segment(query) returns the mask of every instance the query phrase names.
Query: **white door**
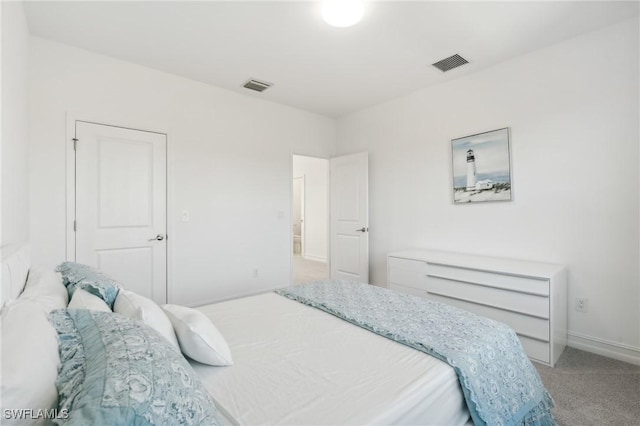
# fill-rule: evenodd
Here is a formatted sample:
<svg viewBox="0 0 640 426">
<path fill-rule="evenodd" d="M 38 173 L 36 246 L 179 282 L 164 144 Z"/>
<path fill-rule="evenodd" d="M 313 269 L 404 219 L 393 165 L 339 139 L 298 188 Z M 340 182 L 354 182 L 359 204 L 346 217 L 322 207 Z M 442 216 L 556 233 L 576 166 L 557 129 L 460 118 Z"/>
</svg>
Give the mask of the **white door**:
<svg viewBox="0 0 640 426">
<path fill-rule="evenodd" d="M 368 153 L 359 153 L 330 159 L 330 185 L 331 261 L 331 278 L 345 278 L 368 283 L 369 279 L 368 214 Z"/>
<path fill-rule="evenodd" d="M 76 164 L 76 261 L 97 267 L 122 283 L 124 287 L 152 299 L 158 303 L 167 303 L 166 259 L 167 255 L 166 228 L 166 134 L 155 133 L 77 121 L 75 130 L 76 148 L 75 152 Z"/>
</svg>

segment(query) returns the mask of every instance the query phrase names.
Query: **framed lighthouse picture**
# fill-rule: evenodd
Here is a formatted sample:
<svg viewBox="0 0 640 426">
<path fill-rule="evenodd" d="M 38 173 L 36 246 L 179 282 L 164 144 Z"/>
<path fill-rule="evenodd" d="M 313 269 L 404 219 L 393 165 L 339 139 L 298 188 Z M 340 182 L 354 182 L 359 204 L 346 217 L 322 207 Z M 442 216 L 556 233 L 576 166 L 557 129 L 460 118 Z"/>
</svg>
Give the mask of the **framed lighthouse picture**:
<svg viewBox="0 0 640 426">
<path fill-rule="evenodd" d="M 471 203 L 493 201 L 508 201 L 512 200 L 511 191 L 510 143 L 508 127 L 454 139 L 451 140 L 453 171 L 453 199 L 455 204 Z"/>
</svg>

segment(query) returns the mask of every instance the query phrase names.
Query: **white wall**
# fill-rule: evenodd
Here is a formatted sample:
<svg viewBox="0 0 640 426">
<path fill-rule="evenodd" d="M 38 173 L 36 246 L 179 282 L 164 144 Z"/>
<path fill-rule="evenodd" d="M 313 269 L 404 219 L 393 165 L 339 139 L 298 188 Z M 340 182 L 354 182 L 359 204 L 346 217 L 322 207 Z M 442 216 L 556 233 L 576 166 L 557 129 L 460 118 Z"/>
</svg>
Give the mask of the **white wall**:
<svg viewBox="0 0 640 426">
<path fill-rule="evenodd" d="M 409 248 L 427 248 L 553 262 L 567 265 L 569 272 L 569 329 L 571 345 L 640 362 L 639 205 L 639 72 L 638 19 L 634 19 L 546 48 L 456 80 L 347 116 L 338 122 L 338 154 L 370 151 L 370 238 L 372 282 L 385 286 L 386 252 Z M 450 139 L 507 126 L 511 127 L 513 201 L 488 204 L 452 205 Z M 588 313 L 579 313 L 574 310 L 575 297 L 588 297 Z"/>
<path fill-rule="evenodd" d="M 31 41 L 30 105 L 31 133 L 31 228 L 34 264 L 51 267 L 65 258 L 65 116 L 69 111 L 79 118 L 87 117 L 107 123 L 168 132 L 169 150 L 169 244 L 172 258 L 169 296 L 172 303 L 192 305 L 283 286 L 290 284 L 291 219 L 290 208 L 292 152 L 329 158 L 335 152 L 335 122 L 328 118 L 242 95 L 75 48 L 34 37 Z M 179 222 L 182 209 L 190 210 L 190 222 Z M 253 269 L 258 268 L 258 277 L 253 277 Z"/>
<path fill-rule="evenodd" d="M 313 260 L 326 262 L 328 254 L 328 159 L 316 158 L 305 156 L 293 155 L 293 177 L 299 177 L 304 176 L 305 219 L 305 230 L 304 249 L 305 257 Z"/>
<path fill-rule="evenodd" d="M 29 37 L 25 16 L 21 2 L 1 2 L 2 24 L 2 76 L 1 80 L 2 98 L 1 137 L 1 231 L 0 245 L 29 241 L 29 217 L 28 190 L 29 186 L 28 161 L 28 107 L 27 109 Z"/>
</svg>

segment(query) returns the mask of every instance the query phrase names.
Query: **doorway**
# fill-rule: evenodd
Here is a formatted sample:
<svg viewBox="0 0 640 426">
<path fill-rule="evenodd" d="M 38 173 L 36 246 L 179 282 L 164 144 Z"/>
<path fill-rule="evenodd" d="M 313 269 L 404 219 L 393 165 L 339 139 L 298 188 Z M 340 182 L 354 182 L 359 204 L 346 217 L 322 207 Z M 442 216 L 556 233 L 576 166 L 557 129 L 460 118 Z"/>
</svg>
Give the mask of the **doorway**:
<svg viewBox="0 0 640 426">
<path fill-rule="evenodd" d="M 292 164 L 292 246 L 293 268 L 293 282 L 297 284 L 329 278 L 330 272 L 328 261 L 329 248 L 328 239 L 329 208 L 328 203 L 329 196 L 328 191 L 329 160 L 325 159 L 298 155 L 293 155 Z"/>
</svg>

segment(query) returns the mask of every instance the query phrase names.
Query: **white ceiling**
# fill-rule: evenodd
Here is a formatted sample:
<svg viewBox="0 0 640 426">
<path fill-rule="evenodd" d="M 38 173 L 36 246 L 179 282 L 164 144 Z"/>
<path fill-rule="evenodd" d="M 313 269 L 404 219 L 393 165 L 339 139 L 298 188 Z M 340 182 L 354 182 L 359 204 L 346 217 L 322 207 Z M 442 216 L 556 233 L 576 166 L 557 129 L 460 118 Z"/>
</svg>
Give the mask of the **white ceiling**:
<svg viewBox="0 0 640 426">
<path fill-rule="evenodd" d="M 25 3 L 29 29 L 33 34 L 242 93 L 333 117 L 338 117 L 428 86 L 440 83 L 639 14 L 638 1 L 568 2 L 495 2 L 365 1 L 365 16 L 359 24 L 350 28 L 333 28 L 321 21 L 319 1 L 230 1 L 186 2 L 148 1 L 138 2 L 50 1 Z M 456 52 L 471 62 L 445 74 L 429 65 Z M 240 87 L 249 77 L 274 83 L 273 87 L 260 94 Z"/>
</svg>

